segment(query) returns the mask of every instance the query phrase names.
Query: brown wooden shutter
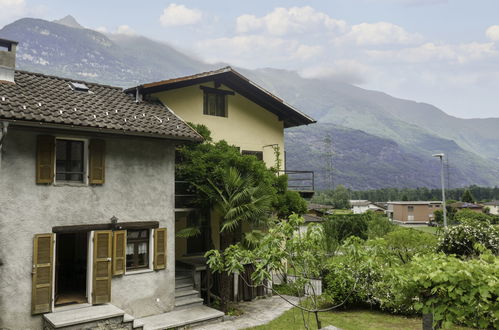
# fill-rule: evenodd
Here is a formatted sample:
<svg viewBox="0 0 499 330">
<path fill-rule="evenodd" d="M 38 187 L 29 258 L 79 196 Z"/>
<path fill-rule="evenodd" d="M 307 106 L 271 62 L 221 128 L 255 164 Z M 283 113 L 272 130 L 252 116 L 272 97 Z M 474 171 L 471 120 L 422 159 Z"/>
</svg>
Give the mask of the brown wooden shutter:
<svg viewBox="0 0 499 330">
<path fill-rule="evenodd" d="M 157 270 L 166 268 L 167 257 L 166 253 L 167 239 L 167 228 L 159 228 L 154 230 L 154 269 Z"/>
<path fill-rule="evenodd" d="M 49 184 L 53 182 L 54 174 L 54 164 L 55 142 L 55 138 L 52 136 L 41 135 L 37 137 L 37 148 L 36 171 L 36 184 Z"/>
<path fill-rule="evenodd" d="M 89 147 L 89 183 L 98 185 L 100 184 L 104 184 L 105 180 L 105 141 L 97 139 L 91 139 Z"/>
<path fill-rule="evenodd" d="M 34 239 L 32 275 L 32 314 L 37 314 L 51 312 L 52 306 L 52 298 L 53 248 L 53 234 L 49 233 L 50 234 L 39 234 L 35 235 Z"/>
<path fill-rule="evenodd" d="M 112 255 L 112 230 L 103 230 L 101 231 L 94 231 L 94 237 L 93 242 L 94 246 L 93 253 L 93 269 L 92 304 L 101 304 L 110 302 L 111 298 L 111 285 L 112 271 L 111 267 Z"/>
<path fill-rule="evenodd" d="M 126 261 L 126 239 L 127 231 L 125 230 L 113 231 L 113 276 L 122 275 L 125 273 Z"/>
</svg>

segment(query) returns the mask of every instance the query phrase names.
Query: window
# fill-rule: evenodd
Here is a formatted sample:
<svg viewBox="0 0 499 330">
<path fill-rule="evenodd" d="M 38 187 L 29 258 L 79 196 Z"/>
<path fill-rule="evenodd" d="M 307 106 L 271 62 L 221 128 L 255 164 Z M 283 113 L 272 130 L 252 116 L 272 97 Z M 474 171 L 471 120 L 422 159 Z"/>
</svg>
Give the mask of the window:
<svg viewBox="0 0 499 330">
<path fill-rule="evenodd" d="M 226 95 L 218 93 L 211 93 L 205 91 L 204 96 L 204 101 L 203 114 L 208 115 L 224 117 L 227 117 L 227 102 Z"/>
<path fill-rule="evenodd" d="M 56 181 L 84 182 L 84 141 L 80 140 L 74 140 L 56 139 Z"/>
<path fill-rule="evenodd" d="M 255 151 L 243 150 L 242 153 L 242 155 L 251 155 L 255 156 L 258 160 L 263 161 L 263 152 L 261 151 Z"/>
<path fill-rule="evenodd" d="M 149 229 L 142 229 L 140 230 L 127 230 L 127 237 L 126 260 L 126 269 L 129 270 L 144 268 L 149 268 Z"/>
</svg>

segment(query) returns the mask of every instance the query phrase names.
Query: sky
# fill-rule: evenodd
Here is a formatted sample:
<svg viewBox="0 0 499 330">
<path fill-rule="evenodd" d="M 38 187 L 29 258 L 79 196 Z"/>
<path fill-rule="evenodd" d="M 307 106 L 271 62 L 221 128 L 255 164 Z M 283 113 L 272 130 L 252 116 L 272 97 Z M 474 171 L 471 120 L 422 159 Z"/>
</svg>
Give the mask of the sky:
<svg viewBox="0 0 499 330">
<path fill-rule="evenodd" d="M 306 78 L 332 79 L 387 93 L 393 96 L 432 104 L 452 115 L 463 118 L 499 117 L 499 0 L 343 0 L 301 1 L 255 0 L 251 1 L 185 0 L 168 1 L 90 0 L 80 1 L 0 0 L 0 27 L 22 17 L 35 17 L 51 20 L 58 19 L 70 14 L 83 26 L 106 33 L 138 34 L 170 44 L 182 51 L 208 62 L 220 62 L 251 69 L 267 67 L 294 70 Z"/>
</svg>

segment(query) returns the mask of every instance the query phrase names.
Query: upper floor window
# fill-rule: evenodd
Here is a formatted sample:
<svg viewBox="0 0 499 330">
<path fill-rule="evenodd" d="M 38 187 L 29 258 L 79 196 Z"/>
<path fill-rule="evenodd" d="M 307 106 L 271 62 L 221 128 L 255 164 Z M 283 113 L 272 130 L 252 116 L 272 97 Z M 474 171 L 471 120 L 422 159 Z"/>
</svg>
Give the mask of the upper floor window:
<svg viewBox="0 0 499 330">
<path fill-rule="evenodd" d="M 261 151 L 256 151 L 242 150 L 242 155 L 252 155 L 256 157 L 257 159 L 258 160 L 263 161 L 263 152 Z"/>
<path fill-rule="evenodd" d="M 227 117 L 227 97 L 225 94 L 213 93 L 205 91 L 204 96 L 204 101 L 203 114 L 208 115 L 224 117 Z"/>
<path fill-rule="evenodd" d="M 56 139 L 56 181 L 84 182 L 84 173 L 85 169 L 84 154 L 84 148 L 85 142 L 81 140 L 76 140 Z"/>
</svg>

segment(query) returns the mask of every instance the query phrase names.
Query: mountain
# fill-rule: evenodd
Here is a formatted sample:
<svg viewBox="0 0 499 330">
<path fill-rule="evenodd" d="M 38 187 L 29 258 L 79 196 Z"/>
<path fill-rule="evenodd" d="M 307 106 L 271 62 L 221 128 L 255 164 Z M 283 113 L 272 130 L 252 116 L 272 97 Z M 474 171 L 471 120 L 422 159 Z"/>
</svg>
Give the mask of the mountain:
<svg viewBox="0 0 499 330">
<path fill-rule="evenodd" d="M 330 186 L 325 168 L 329 161 L 325 155 L 332 156 L 334 184 L 341 183 L 355 189 L 363 189 L 396 186 L 396 187 L 439 186 L 439 161 L 431 157 L 432 153 L 443 152 L 448 156 L 449 180 L 452 187 L 474 184 L 488 186 L 499 185 L 499 118 L 477 119 L 462 119 L 450 116 L 432 105 L 395 98 L 384 93 L 367 90 L 333 80 L 304 79 L 295 72 L 268 68 L 256 70 L 237 69 L 251 79 L 318 120 L 318 124 L 286 130 L 286 147 L 287 165 L 289 169 L 308 169 L 316 171 L 316 184 L 320 189 Z M 82 27 L 71 15 L 53 22 L 37 19 L 26 18 L 13 22 L 0 30 L 1 37 L 20 41 L 17 64 L 20 69 L 46 73 L 126 87 L 142 83 L 211 70 L 220 66 L 207 64 L 200 60 L 184 54 L 167 44 L 143 37 L 118 34 L 104 34 Z M 330 151 L 325 151 L 326 144 L 324 138 L 331 137 Z"/>
</svg>

